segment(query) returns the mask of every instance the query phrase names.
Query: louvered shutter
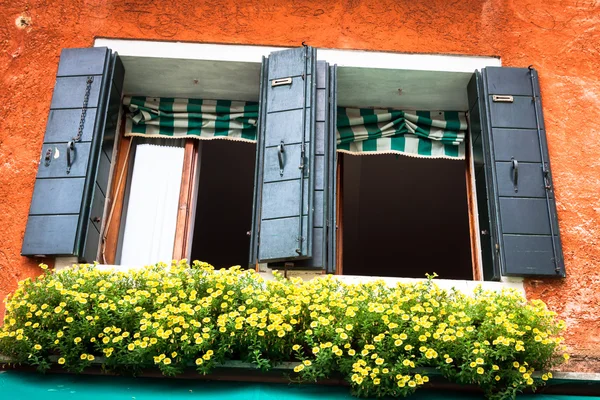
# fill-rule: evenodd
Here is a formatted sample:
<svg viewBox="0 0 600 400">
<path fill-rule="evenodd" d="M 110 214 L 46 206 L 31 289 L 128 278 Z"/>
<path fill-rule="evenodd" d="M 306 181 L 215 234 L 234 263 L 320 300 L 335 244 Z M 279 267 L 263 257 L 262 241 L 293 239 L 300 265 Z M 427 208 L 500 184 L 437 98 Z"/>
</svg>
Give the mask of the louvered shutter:
<svg viewBox="0 0 600 400">
<path fill-rule="evenodd" d="M 77 256 L 81 262 L 93 262 L 97 257 L 105 199 L 107 193 L 113 146 L 116 135 L 124 75 L 124 68 L 118 56 L 106 48 L 86 48 L 82 49 L 64 49 L 61 54 L 43 145 L 22 248 L 22 256 Z M 89 95 L 81 139 L 73 143 L 71 151 L 68 146 L 78 134 L 86 90 L 89 84 Z M 67 165 L 70 159 L 71 167 Z"/>
<path fill-rule="evenodd" d="M 251 244 L 250 263 L 308 259 L 313 256 L 313 246 L 315 210 L 323 214 L 323 196 L 315 196 L 315 188 L 323 189 L 322 172 L 320 177 L 315 171 L 323 171 L 323 166 L 318 167 L 316 140 L 317 99 L 316 50 L 309 47 L 274 52 L 264 59 L 261 80 L 261 111 L 258 134 L 255 186 L 254 217 Z M 315 198 L 320 203 L 315 205 Z"/>
<path fill-rule="evenodd" d="M 565 277 L 565 272 L 546 139 L 537 71 L 533 69 L 489 67 L 475 74 L 469 85 L 470 120 L 476 176 L 476 181 L 484 272 L 486 279 L 498 279 L 500 274 L 518 276 L 550 276 Z"/>
</svg>

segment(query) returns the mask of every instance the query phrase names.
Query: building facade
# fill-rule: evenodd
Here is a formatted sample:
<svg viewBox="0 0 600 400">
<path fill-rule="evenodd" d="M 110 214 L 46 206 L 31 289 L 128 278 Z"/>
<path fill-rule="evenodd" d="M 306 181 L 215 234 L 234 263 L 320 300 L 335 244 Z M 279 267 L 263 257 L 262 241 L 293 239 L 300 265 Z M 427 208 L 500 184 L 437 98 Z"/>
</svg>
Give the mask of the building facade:
<svg viewBox="0 0 600 400">
<path fill-rule="evenodd" d="M 600 120 L 600 88 L 598 60 L 600 56 L 600 5 L 593 1 L 468 1 L 455 3 L 443 1 L 412 2 L 406 1 L 304 1 L 274 2 L 261 0 L 249 3 L 227 1 L 142 3 L 138 2 L 71 1 L 14 3 L 0 3 L 0 13 L 3 17 L 1 67 L 3 89 L 0 93 L 0 238 L 0 297 L 4 297 L 16 287 L 17 281 L 39 273 L 38 263 L 52 259 L 21 256 L 24 237 L 56 80 L 62 48 L 87 48 L 116 39 L 209 44 L 263 46 L 279 48 L 300 47 L 303 43 L 320 49 L 402 54 L 446 55 L 495 59 L 504 67 L 534 67 L 539 75 L 539 89 L 543 98 L 543 117 L 550 160 L 566 277 L 528 277 L 522 282 L 527 298 L 543 300 L 567 322 L 566 340 L 573 360 L 563 369 L 574 372 L 597 372 L 600 365 L 600 297 L 598 293 L 600 265 L 600 199 L 600 144 L 596 120 Z"/>
</svg>

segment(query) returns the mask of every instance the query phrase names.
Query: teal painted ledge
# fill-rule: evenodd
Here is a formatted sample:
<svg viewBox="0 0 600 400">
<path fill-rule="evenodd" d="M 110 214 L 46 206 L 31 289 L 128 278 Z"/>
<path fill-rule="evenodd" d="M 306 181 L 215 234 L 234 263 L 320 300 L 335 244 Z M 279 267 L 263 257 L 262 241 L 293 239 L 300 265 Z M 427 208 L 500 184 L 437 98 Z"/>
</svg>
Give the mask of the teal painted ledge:
<svg viewBox="0 0 600 400">
<path fill-rule="evenodd" d="M 136 378 L 88 375 L 52 374 L 44 375 L 20 371 L 2 371 L 0 375 L 0 399 L 13 400 L 67 400 L 71 399 L 84 400 L 100 399 L 121 400 L 177 400 L 181 399 L 224 400 L 357 400 L 351 396 L 347 387 L 316 385 L 278 384 L 234 382 L 199 381 L 180 379 Z M 461 392 L 437 391 L 423 389 L 407 399 L 414 400 L 483 400 L 481 395 Z M 522 395 L 517 399 L 530 400 L 600 400 L 600 397 L 540 394 L 536 395 Z"/>
</svg>

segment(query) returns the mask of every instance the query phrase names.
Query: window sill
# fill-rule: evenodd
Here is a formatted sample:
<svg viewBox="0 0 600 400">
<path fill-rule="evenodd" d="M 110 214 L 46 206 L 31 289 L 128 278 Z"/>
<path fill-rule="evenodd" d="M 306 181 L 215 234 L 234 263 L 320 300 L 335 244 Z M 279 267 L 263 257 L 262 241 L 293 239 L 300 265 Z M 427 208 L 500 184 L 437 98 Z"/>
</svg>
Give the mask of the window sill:
<svg viewBox="0 0 600 400">
<path fill-rule="evenodd" d="M 476 287 L 480 285 L 486 290 L 490 290 L 498 292 L 507 289 L 514 289 L 526 297 L 522 278 L 512 277 L 503 277 L 500 282 L 463 280 L 435 279 L 435 282 L 440 288 L 448 290 L 455 289 L 460 292 L 466 294 L 471 294 Z M 383 280 L 387 286 L 394 286 L 398 283 L 416 283 L 426 281 L 426 279 L 385 277 L 370 276 L 336 275 L 336 279 L 349 284 L 353 284 L 371 282 L 379 280 Z M 288 277 L 299 277 L 304 280 L 308 280 L 322 276 L 321 271 L 288 271 Z M 76 258 L 66 257 L 57 257 L 55 261 L 56 270 L 59 271 L 72 265 L 77 263 Z M 139 269 L 144 267 L 142 266 L 104 265 L 101 264 L 97 267 L 104 270 L 126 271 L 132 269 Z M 273 279 L 273 270 L 266 268 L 261 268 L 259 274 L 267 280 Z"/>
</svg>

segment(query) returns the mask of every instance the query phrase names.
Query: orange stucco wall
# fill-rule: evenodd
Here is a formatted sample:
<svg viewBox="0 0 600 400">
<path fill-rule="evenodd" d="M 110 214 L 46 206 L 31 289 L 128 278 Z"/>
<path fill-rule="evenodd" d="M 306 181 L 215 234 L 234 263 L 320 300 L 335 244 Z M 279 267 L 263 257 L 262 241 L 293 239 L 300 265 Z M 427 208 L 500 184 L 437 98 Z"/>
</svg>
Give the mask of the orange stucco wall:
<svg viewBox="0 0 600 400">
<path fill-rule="evenodd" d="M 18 280 L 38 273 L 37 261 L 19 256 L 61 47 L 90 47 L 95 37 L 151 39 L 200 42 L 297 46 L 303 41 L 316 47 L 403 52 L 501 56 L 504 66 L 535 66 L 540 72 L 545 117 L 568 277 L 564 280 L 539 280 L 526 282 L 528 297 L 542 299 L 568 322 L 567 340 L 574 357 L 569 370 L 599 370 L 600 346 L 600 135 L 600 3 L 595 0 L 369 0 L 251 0 L 180 0 L 176 1 L 102 0 L 0 0 L 0 298 L 14 289 Z"/>
</svg>

